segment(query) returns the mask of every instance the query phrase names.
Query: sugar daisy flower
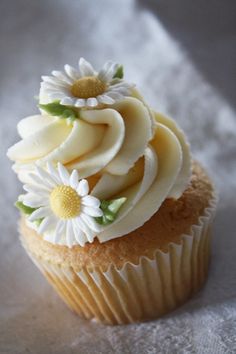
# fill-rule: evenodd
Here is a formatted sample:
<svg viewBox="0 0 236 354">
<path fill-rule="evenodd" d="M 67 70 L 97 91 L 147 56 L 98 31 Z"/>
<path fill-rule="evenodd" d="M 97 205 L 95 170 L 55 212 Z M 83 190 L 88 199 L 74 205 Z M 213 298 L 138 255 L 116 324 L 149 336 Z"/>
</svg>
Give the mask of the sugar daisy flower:
<svg viewBox="0 0 236 354">
<path fill-rule="evenodd" d="M 103 215 L 100 205 L 100 201 L 96 197 L 89 195 L 89 186 L 87 180 L 83 179 L 79 180 L 79 176 L 76 169 L 70 174 L 62 164 L 58 163 L 57 168 L 53 167 L 53 165 L 49 163 L 46 170 L 37 166 L 35 173 L 31 173 L 30 176 L 32 182 L 23 186 L 27 193 L 22 197 L 22 201 L 25 205 L 37 209 L 27 219 L 32 222 L 42 218 L 42 220 L 37 230 L 40 235 L 51 230 L 55 230 L 54 235 L 54 243 L 59 243 L 64 236 L 68 246 L 71 247 L 75 244 L 79 244 L 83 247 L 86 242 L 92 242 L 97 233 L 100 231 L 100 227 L 96 222 L 94 217 L 98 217 Z"/>
<path fill-rule="evenodd" d="M 83 58 L 80 58 L 78 65 L 78 70 L 67 64 L 64 67 L 64 72 L 60 71 L 52 71 L 52 76 L 42 76 L 42 80 L 40 93 L 40 97 L 47 97 L 48 103 L 58 100 L 61 104 L 80 108 L 87 107 L 95 107 L 101 104 L 111 105 L 125 97 L 130 95 L 130 90 L 133 85 L 127 83 L 120 79 L 114 78 L 119 65 L 110 61 L 106 62 L 102 69 L 98 72 L 96 72 L 90 63 Z"/>
</svg>

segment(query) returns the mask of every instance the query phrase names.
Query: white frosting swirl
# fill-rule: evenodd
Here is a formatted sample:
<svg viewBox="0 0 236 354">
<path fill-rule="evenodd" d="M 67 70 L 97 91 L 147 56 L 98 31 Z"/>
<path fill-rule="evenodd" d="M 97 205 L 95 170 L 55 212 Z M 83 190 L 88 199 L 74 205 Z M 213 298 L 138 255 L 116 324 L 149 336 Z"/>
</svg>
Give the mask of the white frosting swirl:
<svg viewBox="0 0 236 354">
<path fill-rule="evenodd" d="M 170 197 L 179 198 L 187 186 L 190 176 L 190 154 L 188 144 L 183 133 L 171 119 L 150 111 L 148 107 L 138 98 L 128 97 L 108 108 L 95 110 L 81 110 L 80 117 L 72 124 L 68 124 L 65 120 L 45 115 L 37 115 L 23 119 L 18 125 L 18 131 L 22 140 L 8 149 L 8 157 L 15 161 L 14 169 L 22 182 L 27 183 L 29 174 L 34 170 L 35 163 L 41 166 L 45 166 L 46 162 L 61 162 L 69 170 L 77 169 L 81 178 L 87 178 L 91 188 L 91 194 L 100 199 L 111 199 L 115 197 L 126 197 L 127 201 L 122 207 L 116 220 L 111 224 L 101 228 L 101 233 L 96 237 L 102 242 L 125 235 L 144 224 L 159 208 L 165 199 Z M 52 243 L 53 235 L 46 234 L 45 238 Z"/>
</svg>

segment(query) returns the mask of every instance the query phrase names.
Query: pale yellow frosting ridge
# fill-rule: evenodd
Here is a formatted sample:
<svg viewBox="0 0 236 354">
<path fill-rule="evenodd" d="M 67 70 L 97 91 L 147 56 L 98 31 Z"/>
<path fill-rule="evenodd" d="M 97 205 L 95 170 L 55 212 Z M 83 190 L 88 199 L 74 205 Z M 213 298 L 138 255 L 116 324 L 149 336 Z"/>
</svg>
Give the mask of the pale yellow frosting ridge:
<svg viewBox="0 0 236 354">
<path fill-rule="evenodd" d="M 153 216 L 167 198 L 179 198 L 187 187 L 190 179 L 191 171 L 191 158 L 188 143 L 182 131 L 173 120 L 150 110 L 137 94 L 133 97 L 126 97 L 113 105 L 100 107 L 95 109 L 81 109 L 79 118 L 72 122 L 45 114 L 36 115 L 25 118 L 18 123 L 18 130 L 21 140 L 8 150 L 8 157 L 15 162 L 13 168 L 23 183 L 28 183 L 30 173 L 34 172 L 35 166 L 45 167 L 47 162 L 57 165 L 58 161 L 70 171 L 77 169 L 80 178 L 87 178 L 90 186 L 90 194 L 100 200 L 107 200 L 119 197 L 127 198 L 115 221 L 109 225 L 101 226 L 100 232 L 97 236 L 101 243 L 127 234 L 141 226 Z M 44 233 L 43 237 L 50 242 L 55 243 L 53 229 Z M 66 244 L 66 239 L 60 240 L 59 244 Z M 32 227 L 32 223 L 27 223 Z"/>
</svg>

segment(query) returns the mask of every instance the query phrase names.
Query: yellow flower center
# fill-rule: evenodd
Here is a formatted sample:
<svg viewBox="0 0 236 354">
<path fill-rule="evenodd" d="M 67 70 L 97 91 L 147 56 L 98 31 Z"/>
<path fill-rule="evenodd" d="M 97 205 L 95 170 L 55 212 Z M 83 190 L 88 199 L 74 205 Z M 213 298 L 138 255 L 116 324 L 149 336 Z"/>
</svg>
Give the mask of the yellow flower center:
<svg viewBox="0 0 236 354">
<path fill-rule="evenodd" d="M 77 193 L 72 187 L 63 185 L 59 185 L 53 189 L 50 195 L 50 205 L 52 210 L 56 216 L 62 219 L 67 219 L 75 217 L 79 214 L 80 210 L 80 206 L 81 204 L 80 198 Z"/>
<path fill-rule="evenodd" d="M 83 77 L 75 81 L 73 85 L 71 87 L 71 92 L 75 97 L 82 98 L 86 99 L 91 97 L 95 97 L 103 93 L 106 89 L 106 84 L 99 79 L 99 78 L 91 76 L 86 76 L 88 77 Z"/>
</svg>

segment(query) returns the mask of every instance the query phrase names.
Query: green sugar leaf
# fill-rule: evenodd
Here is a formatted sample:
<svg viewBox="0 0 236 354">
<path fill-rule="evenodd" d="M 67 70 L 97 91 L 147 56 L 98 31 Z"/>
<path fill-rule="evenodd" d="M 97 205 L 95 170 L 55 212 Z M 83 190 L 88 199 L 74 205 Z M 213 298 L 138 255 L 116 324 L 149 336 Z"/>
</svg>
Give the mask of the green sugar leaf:
<svg viewBox="0 0 236 354">
<path fill-rule="evenodd" d="M 103 200 L 101 203 L 100 207 L 103 212 L 103 216 L 99 217 L 95 217 L 96 222 L 102 225 L 107 225 L 113 222 L 116 218 L 122 205 L 126 202 L 127 198 L 123 198 L 120 198 L 108 201 L 107 200 Z"/>
<path fill-rule="evenodd" d="M 40 226 L 40 225 L 44 218 L 41 218 L 37 219 L 33 222 L 35 223 L 37 227 Z"/>
<path fill-rule="evenodd" d="M 79 117 L 79 116 L 78 112 L 74 109 L 72 107 L 63 105 L 58 101 L 54 101 L 54 102 L 47 104 L 39 104 L 39 107 L 48 113 L 53 116 L 57 116 L 63 119 L 68 119 L 68 118 L 72 121 Z"/>
<path fill-rule="evenodd" d="M 117 214 L 122 205 L 124 204 L 127 198 L 123 198 L 125 197 L 117 199 L 111 201 L 108 206 L 108 210 L 114 214 Z"/>
<path fill-rule="evenodd" d="M 121 64 L 117 69 L 116 73 L 114 74 L 113 79 L 118 78 L 118 79 L 122 79 L 124 75 L 124 72 L 123 67 Z"/>
<path fill-rule="evenodd" d="M 60 101 L 54 101 L 54 102 L 46 104 L 39 104 L 39 107 L 48 113 L 55 116 L 61 116 L 63 113 L 66 108 L 67 110 L 67 107 L 63 105 L 60 104 Z"/>
<path fill-rule="evenodd" d="M 22 202 L 18 200 L 15 204 L 16 207 L 22 212 L 27 215 L 31 215 L 37 208 L 32 208 L 28 206 L 27 206 Z"/>
<path fill-rule="evenodd" d="M 37 211 L 37 208 L 32 208 L 28 206 L 27 206 L 22 202 L 18 200 L 15 204 L 16 207 L 23 213 L 27 215 L 31 215 L 36 209 Z M 33 222 L 38 226 L 39 226 L 43 219 L 44 218 L 39 218 L 41 219 L 37 219 Z"/>
</svg>

